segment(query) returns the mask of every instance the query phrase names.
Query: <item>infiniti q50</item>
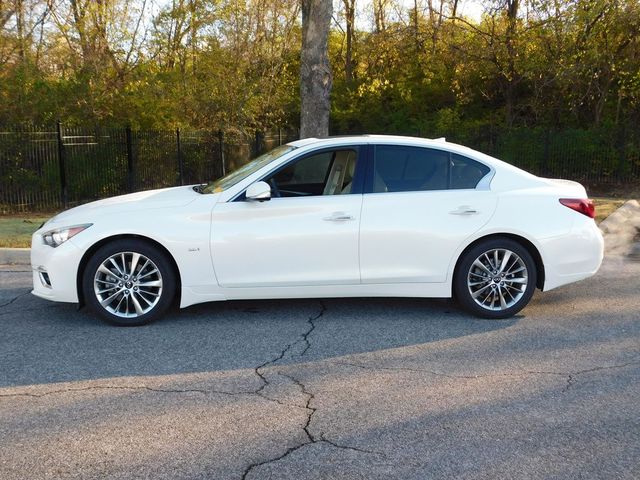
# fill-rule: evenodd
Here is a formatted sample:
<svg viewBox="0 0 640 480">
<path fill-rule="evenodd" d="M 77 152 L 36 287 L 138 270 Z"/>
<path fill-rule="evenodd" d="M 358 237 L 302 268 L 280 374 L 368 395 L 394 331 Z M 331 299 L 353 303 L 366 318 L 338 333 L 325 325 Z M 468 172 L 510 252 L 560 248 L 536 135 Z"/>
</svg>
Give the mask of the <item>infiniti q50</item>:
<svg viewBox="0 0 640 480">
<path fill-rule="evenodd" d="M 238 299 L 321 297 L 454 297 L 464 309 L 483 318 L 509 318 L 526 306 L 536 288 L 545 291 L 594 275 L 603 260 L 603 239 L 594 221 L 594 207 L 580 183 L 541 178 L 479 152 L 446 141 L 390 136 L 356 136 L 324 139 L 303 139 L 276 148 L 210 184 L 145 191 L 93 202 L 59 213 L 32 235 L 33 294 L 48 300 L 86 304 L 104 319 L 116 325 L 140 325 L 161 317 L 176 301 L 181 308 L 204 302 Z"/>
</svg>

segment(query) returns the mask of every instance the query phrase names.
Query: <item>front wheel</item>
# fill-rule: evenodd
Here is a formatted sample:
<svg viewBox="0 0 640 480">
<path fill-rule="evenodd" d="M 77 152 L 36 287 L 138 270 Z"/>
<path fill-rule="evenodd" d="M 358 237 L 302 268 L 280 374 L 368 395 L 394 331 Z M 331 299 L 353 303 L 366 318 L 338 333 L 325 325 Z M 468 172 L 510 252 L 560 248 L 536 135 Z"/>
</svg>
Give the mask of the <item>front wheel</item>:
<svg viewBox="0 0 640 480">
<path fill-rule="evenodd" d="M 466 252 L 461 259 L 454 278 L 454 292 L 458 301 L 464 309 L 478 316 L 495 319 L 512 317 L 528 304 L 535 290 L 537 279 L 537 273 L 534 261 L 529 251 L 516 241 L 506 238 L 493 238 L 479 243 Z"/>
<path fill-rule="evenodd" d="M 159 318 L 172 304 L 176 291 L 175 273 L 166 255 L 155 247 L 143 241 L 132 239 L 114 241 L 98 249 L 88 262 L 83 275 L 83 292 L 86 303 L 101 317 L 108 322 L 120 326 L 136 326 L 146 324 Z"/>
</svg>

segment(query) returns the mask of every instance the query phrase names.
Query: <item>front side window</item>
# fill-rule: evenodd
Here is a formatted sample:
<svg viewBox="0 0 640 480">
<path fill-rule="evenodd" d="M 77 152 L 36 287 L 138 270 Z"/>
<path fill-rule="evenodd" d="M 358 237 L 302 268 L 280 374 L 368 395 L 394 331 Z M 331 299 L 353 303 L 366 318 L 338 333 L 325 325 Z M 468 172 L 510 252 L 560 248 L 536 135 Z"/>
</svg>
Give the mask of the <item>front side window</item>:
<svg viewBox="0 0 640 480">
<path fill-rule="evenodd" d="M 310 155 L 290 163 L 273 174 L 264 179 L 272 187 L 272 197 L 292 197 L 347 194 L 351 192 L 358 154 L 357 149 L 338 149 Z"/>
<path fill-rule="evenodd" d="M 419 147 L 392 145 L 378 145 L 375 149 L 373 188 L 373 193 L 391 192 L 422 191 L 475 188 L 480 180 L 489 172 L 489 168 L 485 165 L 465 157 L 442 150 Z"/>
</svg>

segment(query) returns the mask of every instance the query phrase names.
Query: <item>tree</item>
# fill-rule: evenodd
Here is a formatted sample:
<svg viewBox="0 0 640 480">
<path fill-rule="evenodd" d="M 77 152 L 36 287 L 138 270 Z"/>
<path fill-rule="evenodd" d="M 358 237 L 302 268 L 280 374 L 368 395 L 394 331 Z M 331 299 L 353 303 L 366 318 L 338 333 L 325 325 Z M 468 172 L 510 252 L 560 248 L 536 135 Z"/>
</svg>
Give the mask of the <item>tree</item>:
<svg viewBox="0 0 640 480">
<path fill-rule="evenodd" d="M 300 75 L 300 138 L 328 136 L 329 130 L 330 98 L 332 78 L 328 55 L 328 39 L 333 9 L 332 0 L 302 0 L 302 41 Z"/>
<path fill-rule="evenodd" d="M 353 71 L 354 67 L 353 54 L 353 43 L 355 31 L 355 4 L 356 0 L 343 0 L 345 21 L 346 25 L 346 36 L 345 69 L 345 79 L 347 84 L 351 84 L 353 80 Z"/>
</svg>

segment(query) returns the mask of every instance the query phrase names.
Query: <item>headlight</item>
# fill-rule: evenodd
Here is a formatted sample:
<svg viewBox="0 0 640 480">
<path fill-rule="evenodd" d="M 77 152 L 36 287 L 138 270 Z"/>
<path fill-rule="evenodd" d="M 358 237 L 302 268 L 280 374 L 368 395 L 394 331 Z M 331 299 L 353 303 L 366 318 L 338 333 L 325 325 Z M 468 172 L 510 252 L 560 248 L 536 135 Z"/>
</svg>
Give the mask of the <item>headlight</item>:
<svg viewBox="0 0 640 480">
<path fill-rule="evenodd" d="M 55 248 L 74 236 L 91 226 L 93 224 L 84 224 L 82 225 L 77 225 L 68 227 L 60 228 L 43 233 L 42 236 L 45 244 Z"/>
</svg>

